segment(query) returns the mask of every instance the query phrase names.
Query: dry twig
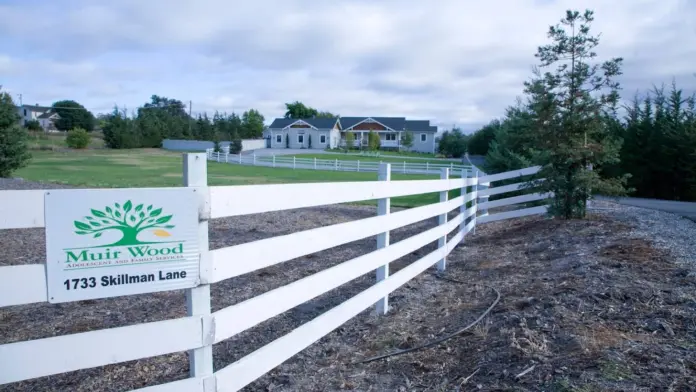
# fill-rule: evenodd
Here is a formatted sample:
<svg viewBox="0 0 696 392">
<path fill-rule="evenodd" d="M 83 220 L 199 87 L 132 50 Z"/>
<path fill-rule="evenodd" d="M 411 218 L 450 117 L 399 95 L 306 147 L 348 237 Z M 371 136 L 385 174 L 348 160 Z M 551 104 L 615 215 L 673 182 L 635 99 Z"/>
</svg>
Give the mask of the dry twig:
<svg viewBox="0 0 696 392">
<path fill-rule="evenodd" d="M 536 365 L 532 365 L 532 366 L 526 369 L 517 375 L 515 378 L 518 379 L 530 372 L 534 370 Z"/>
</svg>

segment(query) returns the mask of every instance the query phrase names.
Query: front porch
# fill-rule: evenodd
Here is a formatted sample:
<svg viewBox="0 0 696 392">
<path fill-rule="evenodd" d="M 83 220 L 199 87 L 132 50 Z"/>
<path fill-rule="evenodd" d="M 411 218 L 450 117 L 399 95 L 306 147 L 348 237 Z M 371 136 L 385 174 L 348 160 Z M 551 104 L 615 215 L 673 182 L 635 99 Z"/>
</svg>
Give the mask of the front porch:
<svg viewBox="0 0 696 392">
<path fill-rule="evenodd" d="M 380 148 L 392 148 L 399 149 L 402 132 L 384 131 L 386 132 L 376 132 L 380 138 Z M 353 133 L 355 138 L 353 145 L 353 147 L 362 149 L 368 147 L 368 138 L 369 132 L 354 131 Z M 345 133 L 341 133 L 341 138 L 339 142 L 339 147 L 345 147 L 346 145 Z"/>
</svg>

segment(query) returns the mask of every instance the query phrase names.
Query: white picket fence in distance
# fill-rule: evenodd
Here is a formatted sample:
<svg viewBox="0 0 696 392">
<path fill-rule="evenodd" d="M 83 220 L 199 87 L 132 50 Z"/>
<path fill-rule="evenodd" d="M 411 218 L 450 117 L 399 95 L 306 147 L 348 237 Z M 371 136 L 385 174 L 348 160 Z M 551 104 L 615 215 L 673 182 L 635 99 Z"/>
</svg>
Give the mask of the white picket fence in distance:
<svg viewBox="0 0 696 392">
<path fill-rule="evenodd" d="M 238 154 L 230 154 L 223 152 L 214 152 L 211 148 L 205 151 L 209 160 L 231 164 L 300 169 L 357 172 L 378 172 L 382 162 L 371 160 L 343 160 L 339 158 L 333 159 L 299 158 L 294 156 L 272 155 Z M 471 170 L 472 166 L 453 163 L 437 163 L 409 161 L 396 162 L 392 157 L 389 161 L 392 173 L 413 174 L 440 175 L 442 168 L 448 168 L 452 172 L 459 172 L 463 170 Z"/>
<path fill-rule="evenodd" d="M 543 213 L 546 207 L 525 208 L 477 217 L 477 210 L 485 205 L 488 209 L 542 199 L 546 195 L 526 195 L 477 204 L 479 196 L 508 192 L 517 189 L 514 185 L 466 193 L 466 188 L 534 173 L 539 169 L 532 168 L 478 178 L 452 177 L 448 168 L 441 168 L 441 179 L 405 181 L 390 181 L 392 166 L 386 163 L 381 166 L 379 181 L 207 187 L 206 154 L 184 154 L 185 186 L 196 187 L 200 195 L 199 210 L 200 269 L 201 285 L 187 292 L 188 317 L 0 345 L 0 385 L 55 374 L 178 352 L 189 351 L 191 378 L 139 389 L 143 392 L 219 392 L 238 391 L 332 331 L 364 310 L 376 304 L 377 312 L 386 313 L 389 294 L 432 266 L 445 270 L 447 256 L 477 224 L 514 217 Z M 208 219 L 376 199 L 378 203 L 376 216 L 208 251 Z M 376 250 L 213 313 L 210 307 L 210 285 L 237 276 L 340 245 L 373 236 L 377 238 Z M 376 284 L 321 315 L 226 367 L 213 372 L 212 344 L 218 343 L 371 271 L 376 271 Z M 0 266 L 0 307 L 48 301 L 45 264 Z M 44 227 L 44 190 L 0 191 L 0 229 Z M 390 198 L 440 191 L 440 202 L 390 213 Z M 437 226 L 394 244 L 389 244 L 389 231 L 432 217 L 439 217 Z M 389 275 L 389 263 L 435 241 L 439 241 L 437 249 L 395 273 Z M 448 190 L 462 189 L 461 196 L 447 200 Z M 455 218 L 447 221 L 447 214 L 455 209 L 460 212 Z M 447 236 L 456 233 L 448 242 Z"/>
</svg>

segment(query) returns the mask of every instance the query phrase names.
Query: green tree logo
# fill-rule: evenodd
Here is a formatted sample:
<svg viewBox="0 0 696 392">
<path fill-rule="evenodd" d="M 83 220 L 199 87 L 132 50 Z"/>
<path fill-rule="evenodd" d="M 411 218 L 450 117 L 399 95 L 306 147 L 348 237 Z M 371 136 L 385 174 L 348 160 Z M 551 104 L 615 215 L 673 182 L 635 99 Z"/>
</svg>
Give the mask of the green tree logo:
<svg viewBox="0 0 696 392">
<path fill-rule="evenodd" d="M 133 208 L 133 203 L 129 200 L 122 205 L 115 203 L 113 207 L 109 206 L 105 207 L 104 211 L 91 209 L 92 216 L 86 216 L 84 221 L 74 221 L 74 226 L 78 229 L 75 233 L 81 235 L 93 235 L 93 239 L 101 236 L 104 231 L 111 230 L 119 230 L 122 234 L 122 238 L 116 242 L 105 246 L 120 246 L 144 244 L 145 243 L 137 239 L 138 235 L 145 230 L 150 229 L 154 229 L 153 234 L 159 237 L 168 237 L 172 234 L 163 229 L 170 229 L 176 227 L 173 225 L 164 225 L 171 220 L 172 215 L 161 216 L 162 208 L 154 209 L 151 204 L 145 208 L 143 204 L 139 204 Z"/>
</svg>

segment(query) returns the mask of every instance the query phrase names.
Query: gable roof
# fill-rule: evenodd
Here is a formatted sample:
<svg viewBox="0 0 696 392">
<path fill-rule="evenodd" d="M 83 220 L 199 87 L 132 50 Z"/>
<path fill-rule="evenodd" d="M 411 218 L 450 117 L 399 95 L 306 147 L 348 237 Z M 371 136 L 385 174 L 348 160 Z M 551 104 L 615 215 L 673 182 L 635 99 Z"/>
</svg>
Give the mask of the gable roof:
<svg viewBox="0 0 696 392">
<path fill-rule="evenodd" d="M 38 116 L 38 119 L 46 119 L 50 118 L 54 116 L 58 116 L 58 113 L 51 110 L 47 111 Z"/>
<path fill-rule="evenodd" d="M 340 119 L 341 125 L 343 129 L 350 128 L 368 119 L 371 119 L 387 127 L 396 131 L 404 130 L 406 119 L 403 117 L 376 117 L 367 116 L 363 117 L 341 117 Z"/>
<path fill-rule="evenodd" d="M 292 124 L 300 120 L 316 128 L 321 129 L 332 129 L 336 123 L 340 119 L 336 118 L 304 118 L 300 119 L 280 118 L 276 118 L 271 124 L 268 128 L 275 129 L 281 129 L 287 127 Z"/>
</svg>

